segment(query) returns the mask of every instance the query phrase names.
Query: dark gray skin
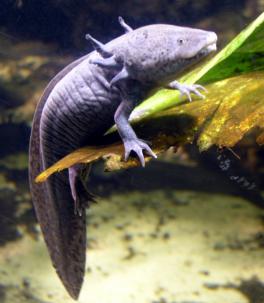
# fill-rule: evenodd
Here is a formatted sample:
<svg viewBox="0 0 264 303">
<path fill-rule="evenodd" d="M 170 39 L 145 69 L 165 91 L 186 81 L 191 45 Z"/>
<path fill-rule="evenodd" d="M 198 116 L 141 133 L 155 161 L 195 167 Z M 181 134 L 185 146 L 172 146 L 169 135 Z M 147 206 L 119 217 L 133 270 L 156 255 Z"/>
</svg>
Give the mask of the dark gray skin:
<svg viewBox="0 0 264 303">
<path fill-rule="evenodd" d="M 132 151 L 137 155 L 141 164 L 145 165 L 143 152 L 156 157 L 150 147 L 136 136 L 128 121 L 129 116 L 135 106 L 145 98 L 153 88 L 164 85 L 173 89 L 177 89 L 191 100 L 190 92 L 203 97 L 198 89 L 204 89 L 199 85 L 191 85 L 181 84 L 177 81 L 167 82 L 216 49 L 216 34 L 211 32 L 169 25 L 152 25 L 133 30 L 119 17 L 120 23 L 127 33 L 104 45 L 87 34 L 87 38 L 93 43 L 96 50 L 69 65 L 52 80 L 46 89 L 37 107 L 34 118 L 30 143 L 30 185 L 34 207 L 54 266 L 61 280 L 72 298 L 77 299 L 83 282 L 85 267 L 86 237 L 86 226 L 84 210 L 88 203 L 92 198 L 86 187 L 85 178 L 87 172 L 84 166 L 80 165 L 72 167 L 67 171 L 51 176 L 45 183 L 37 184 L 33 181 L 38 174 L 72 151 L 85 145 L 93 144 L 94 140 L 105 133 L 115 122 L 120 136 L 124 143 L 125 155 L 125 161 Z"/>
</svg>

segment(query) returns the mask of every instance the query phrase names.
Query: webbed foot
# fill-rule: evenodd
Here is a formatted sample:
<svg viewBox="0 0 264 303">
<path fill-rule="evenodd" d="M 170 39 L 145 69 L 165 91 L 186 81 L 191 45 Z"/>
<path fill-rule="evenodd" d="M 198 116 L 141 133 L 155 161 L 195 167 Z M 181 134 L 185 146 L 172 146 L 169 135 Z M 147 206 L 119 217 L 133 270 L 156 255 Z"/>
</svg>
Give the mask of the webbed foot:
<svg viewBox="0 0 264 303">
<path fill-rule="evenodd" d="M 191 103 L 192 99 L 191 96 L 191 92 L 192 93 L 198 96 L 203 99 L 206 97 L 198 90 L 208 91 L 201 85 L 197 84 L 189 84 L 179 83 L 178 81 L 174 81 L 169 84 L 169 88 L 175 89 L 179 90 L 180 94 L 180 96 L 186 95 Z"/>
<path fill-rule="evenodd" d="M 126 162 L 132 150 L 133 151 L 134 151 L 138 157 L 140 162 L 143 167 L 145 166 L 145 161 L 143 153 L 144 150 L 146 153 L 154 158 L 157 158 L 156 154 L 154 153 L 148 145 L 148 144 L 143 141 L 144 140 L 136 139 L 131 139 L 133 140 L 128 140 L 124 142 L 125 154 L 124 158 Z"/>
</svg>

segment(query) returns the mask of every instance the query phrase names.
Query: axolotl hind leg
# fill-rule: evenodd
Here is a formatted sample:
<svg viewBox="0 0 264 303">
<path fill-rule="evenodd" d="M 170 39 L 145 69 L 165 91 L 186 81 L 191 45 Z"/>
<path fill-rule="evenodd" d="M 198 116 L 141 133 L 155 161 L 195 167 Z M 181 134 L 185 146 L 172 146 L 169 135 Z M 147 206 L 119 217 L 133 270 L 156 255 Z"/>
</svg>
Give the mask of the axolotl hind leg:
<svg viewBox="0 0 264 303">
<path fill-rule="evenodd" d="M 87 187 L 88 177 L 90 170 L 90 166 L 86 166 L 82 164 L 76 164 L 68 169 L 69 178 L 69 182 L 72 196 L 74 201 L 75 206 L 74 204 L 75 213 L 80 215 L 81 216 L 85 208 L 88 207 L 91 201 L 94 201 L 94 198 L 92 194 L 88 191 Z"/>
</svg>

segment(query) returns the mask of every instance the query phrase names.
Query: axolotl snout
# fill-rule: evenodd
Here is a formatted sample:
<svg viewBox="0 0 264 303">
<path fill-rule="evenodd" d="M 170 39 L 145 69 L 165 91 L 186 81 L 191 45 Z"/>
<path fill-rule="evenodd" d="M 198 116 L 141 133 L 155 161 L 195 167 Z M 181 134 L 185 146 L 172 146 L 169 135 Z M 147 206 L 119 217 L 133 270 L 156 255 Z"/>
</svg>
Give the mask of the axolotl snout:
<svg viewBox="0 0 264 303">
<path fill-rule="evenodd" d="M 134 107 L 146 97 L 152 89 L 161 86 L 165 86 L 172 89 L 177 89 L 191 100 L 191 92 L 203 98 L 199 90 L 204 88 L 197 84 L 192 85 L 182 84 L 172 79 L 216 49 L 217 36 L 214 32 L 162 24 L 145 26 L 134 30 L 119 17 L 120 23 L 126 33 L 104 45 L 89 35 L 85 36 L 93 44 L 95 51 L 73 62 L 63 70 L 50 82 L 38 104 L 34 117 L 30 143 L 30 185 L 34 207 L 54 266 L 61 280 L 71 296 L 76 299 L 80 291 L 85 271 L 86 229 L 85 215 L 81 215 L 87 203 L 92 197 L 86 187 L 85 178 L 87 174 L 86 168 L 82 165 L 76 165 L 68 170 L 52 176 L 44 184 L 36 184 L 34 180 L 39 173 L 72 151 L 85 145 L 93 144 L 94 140 L 104 134 L 115 122 L 124 146 L 124 159 L 128 158 L 131 152 L 136 154 L 144 167 L 144 152 L 155 158 L 156 156 L 147 143 L 139 139 L 129 123 L 128 118 Z"/>
</svg>

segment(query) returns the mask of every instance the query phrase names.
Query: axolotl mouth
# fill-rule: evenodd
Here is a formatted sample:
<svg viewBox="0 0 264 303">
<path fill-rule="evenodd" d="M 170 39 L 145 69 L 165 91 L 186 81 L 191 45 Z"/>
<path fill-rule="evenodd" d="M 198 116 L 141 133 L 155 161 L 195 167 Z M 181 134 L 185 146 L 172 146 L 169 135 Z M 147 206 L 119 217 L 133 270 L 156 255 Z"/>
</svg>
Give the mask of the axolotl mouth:
<svg viewBox="0 0 264 303">
<path fill-rule="evenodd" d="M 212 52 L 216 51 L 217 49 L 217 44 L 216 46 L 217 40 L 217 36 L 214 32 L 210 32 L 210 33 L 207 38 L 207 42 L 206 44 L 199 52 L 195 57 L 195 59 L 197 59 L 206 56 Z"/>
</svg>

